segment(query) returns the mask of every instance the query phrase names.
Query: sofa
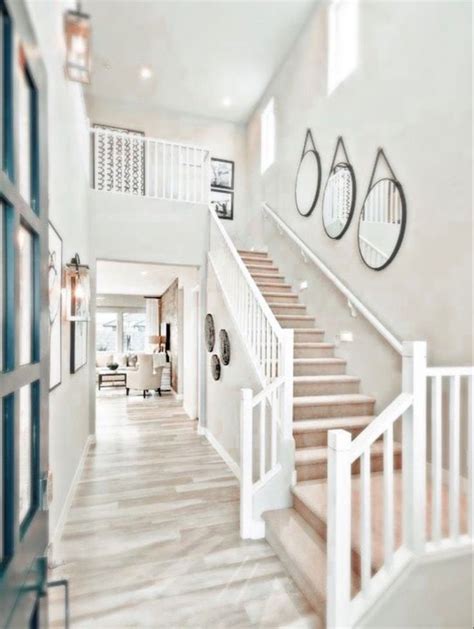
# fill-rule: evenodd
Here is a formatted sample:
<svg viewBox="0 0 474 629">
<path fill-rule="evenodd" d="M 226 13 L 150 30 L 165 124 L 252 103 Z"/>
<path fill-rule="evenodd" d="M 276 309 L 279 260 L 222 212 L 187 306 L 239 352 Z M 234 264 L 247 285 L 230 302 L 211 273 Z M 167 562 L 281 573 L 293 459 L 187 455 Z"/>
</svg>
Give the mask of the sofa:
<svg viewBox="0 0 474 629">
<path fill-rule="evenodd" d="M 107 368 L 108 364 L 115 362 L 119 365 L 118 369 L 121 371 L 127 371 L 136 369 L 138 357 L 135 355 L 119 352 L 97 351 L 96 354 L 96 370 Z"/>
</svg>

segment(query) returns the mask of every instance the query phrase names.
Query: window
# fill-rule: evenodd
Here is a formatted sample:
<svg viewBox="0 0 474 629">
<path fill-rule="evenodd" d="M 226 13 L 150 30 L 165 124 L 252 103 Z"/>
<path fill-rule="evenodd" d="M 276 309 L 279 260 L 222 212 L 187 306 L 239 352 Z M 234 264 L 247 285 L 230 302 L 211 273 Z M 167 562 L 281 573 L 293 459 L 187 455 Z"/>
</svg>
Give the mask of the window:
<svg viewBox="0 0 474 629">
<path fill-rule="evenodd" d="M 145 313 L 133 313 L 123 313 L 123 352 L 136 352 L 145 350 L 145 338 L 146 318 Z"/>
<path fill-rule="evenodd" d="M 117 341 L 118 319 L 117 313 L 97 312 L 96 317 L 96 351 L 106 351 L 113 352 L 118 350 Z"/>
<path fill-rule="evenodd" d="M 275 159 L 275 122 L 274 99 L 272 98 L 263 111 L 261 115 L 261 173 L 263 174 L 273 163 Z"/>
<path fill-rule="evenodd" d="M 328 53 L 328 94 L 332 93 L 355 69 L 358 63 L 358 0 L 333 0 L 328 13 L 329 48 Z"/>
</svg>

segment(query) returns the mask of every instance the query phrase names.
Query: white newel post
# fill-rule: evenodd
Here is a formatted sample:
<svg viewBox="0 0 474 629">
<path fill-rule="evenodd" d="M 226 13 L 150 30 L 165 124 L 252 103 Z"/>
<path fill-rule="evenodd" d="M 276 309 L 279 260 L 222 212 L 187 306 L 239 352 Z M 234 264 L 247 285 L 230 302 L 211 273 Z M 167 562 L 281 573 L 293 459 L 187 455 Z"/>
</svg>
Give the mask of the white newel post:
<svg viewBox="0 0 474 629">
<path fill-rule="evenodd" d="M 349 607 L 351 591 L 351 467 L 349 455 L 351 440 L 351 434 L 344 430 L 331 430 L 328 434 L 328 468 L 327 501 L 328 507 L 327 540 L 327 629 L 339 629 L 350 625 Z"/>
<path fill-rule="evenodd" d="M 426 356 L 426 342 L 420 341 L 403 343 L 403 358 L 402 391 L 413 394 L 413 405 L 403 416 L 402 456 L 403 462 L 403 542 L 409 549 L 418 554 L 423 551 L 426 534 L 425 516 L 426 504 Z"/>
<path fill-rule="evenodd" d="M 252 537 L 253 511 L 252 507 L 253 457 L 253 414 L 252 403 L 253 393 L 251 389 L 246 388 L 241 390 L 240 427 L 240 534 L 242 539 L 248 539 Z"/>
<path fill-rule="evenodd" d="M 285 379 L 284 390 L 283 416 L 282 418 L 284 429 L 284 440 L 293 438 L 293 386 L 294 364 L 294 333 L 293 329 L 283 329 L 282 354 L 281 360 L 283 375 Z"/>
</svg>

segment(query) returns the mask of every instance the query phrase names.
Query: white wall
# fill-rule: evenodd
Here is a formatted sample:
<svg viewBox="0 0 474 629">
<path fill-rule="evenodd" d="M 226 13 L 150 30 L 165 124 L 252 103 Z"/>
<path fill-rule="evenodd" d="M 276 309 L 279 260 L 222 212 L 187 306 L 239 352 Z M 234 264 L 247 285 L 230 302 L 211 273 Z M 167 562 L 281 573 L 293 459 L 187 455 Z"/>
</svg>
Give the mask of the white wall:
<svg viewBox="0 0 474 629">
<path fill-rule="evenodd" d="M 64 263 L 77 252 L 84 263 L 88 263 L 90 258 L 87 201 L 88 151 L 86 114 L 80 86 L 66 81 L 64 74 L 63 23 L 63 10 L 67 7 L 66 3 L 43 3 L 31 1 L 28 5 L 47 71 L 48 93 L 49 218 L 63 240 Z M 70 348 L 70 323 L 62 321 L 62 383 L 50 393 L 49 448 L 50 466 L 53 476 L 53 498 L 49 513 L 50 537 L 54 534 L 89 433 L 89 405 L 84 403 L 89 391 L 90 368 L 95 364 L 91 345 L 88 364 L 75 374 L 69 374 Z"/>
<path fill-rule="evenodd" d="M 144 103 L 142 107 L 121 102 L 93 97 L 87 97 L 87 106 L 91 124 L 104 124 L 142 131 L 149 136 L 202 146 L 209 149 L 212 156 L 235 161 L 234 221 L 225 221 L 226 228 L 232 236 L 239 239 L 245 232 L 248 219 L 246 154 L 245 137 L 245 126 L 234 123 L 193 116 L 168 110 L 149 107 Z"/>
<path fill-rule="evenodd" d="M 240 388 L 252 388 L 256 394 L 261 388 L 254 368 L 223 298 L 220 286 L 211 265 L 208 274 L 207 297 L 207 311 L 213 315 L 216 331 L 216 343 L 213 352 L 220 356 L 219 339 L 219 331 L 224 328 L 229 336 L 231 351 L 231 359 L 228 366 L 221 366 L 221 378 L 217 382 L 211 377 L 211 353 L 206 352 L 207 409 L 206 424 L 207 429 L 238 465 L 240 461 Z"/>
<path fill-rule="evenodd" d="M 256 210 L 265 199 L 297 233 L 401 340 L 427 339 L 431 364 L 472 364 L 471 115 L 471 8 L 469 2 L 373 2 L 359 1 L 359 62 L 354 72 L 328 96 L 327 92 L 328 4 L 320 3 L 291 53 L 267 89 L 247 128 L 247 143 L 250 201 L 256 217 L 248 232 L 247 245 L 265 244 L 291 280 L 308 279 L 311 285 L 303 298 L 331 339 L 341 329 L 352 329 L 357 337 L 354 345 L 341 348 L 340 353 L 348 357 L 350 370 L 363 377 L 364 390 L 377 394 L 384 404 L 398 389 L 399 359 L 362 321 L 350 318 L 345 302 L 311 265 L 304 265 L 299 254 L 270 226 L 264 227 Z M 311 127 L 322 162 L 324 188 L 338 135 L 343 136 L 357 180 L 356 214 L 348 231 L 339 242 L 328 238 L 323 229 L 321 215 L 322 195 L 312 216 L 304 219 L 296 212 L 293 185 L 307 127 Z M 357 243 L 358 216 L 378 146 L 384 147 L 407 196 L 408 216 L 406 234 L 398 255 L 388 268 L 378 273 L 367 268 L 359 258 Z M 261 177 L 260 172 L 260 111 L 272 96 L 276 99 L 276 163 Z"/>
</svg>

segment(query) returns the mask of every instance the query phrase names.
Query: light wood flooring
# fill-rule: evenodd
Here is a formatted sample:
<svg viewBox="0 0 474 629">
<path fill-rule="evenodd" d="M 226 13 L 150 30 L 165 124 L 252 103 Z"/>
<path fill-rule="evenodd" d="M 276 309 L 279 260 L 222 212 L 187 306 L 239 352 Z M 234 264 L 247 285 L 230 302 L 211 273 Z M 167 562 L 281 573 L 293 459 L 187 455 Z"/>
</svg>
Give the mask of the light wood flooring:
<svg viewBox="0 0 474 629">
<path fill-rule="evenodd" d="M 197 436 L 195 422 L 190 421 L 171 395 L 146 399 L 136 396 L 126 399 L 124 391 L 101 391 L 97 406 L 97 443 L 90 450 L 57 553 L 59 564 L 51 572 L 50 578 L 67 577 L 70 581 L 72 627 L 102 628 L 139 627 L 319 627 L 318 620 L 266 541 L 242 541 L 239 536 L 239 488 L 235 477 L 204 437 Z M 60 591 L 51 594 L 50 615 L 51 627 L 62 627 L 63 602 Z"/>
</svg>

